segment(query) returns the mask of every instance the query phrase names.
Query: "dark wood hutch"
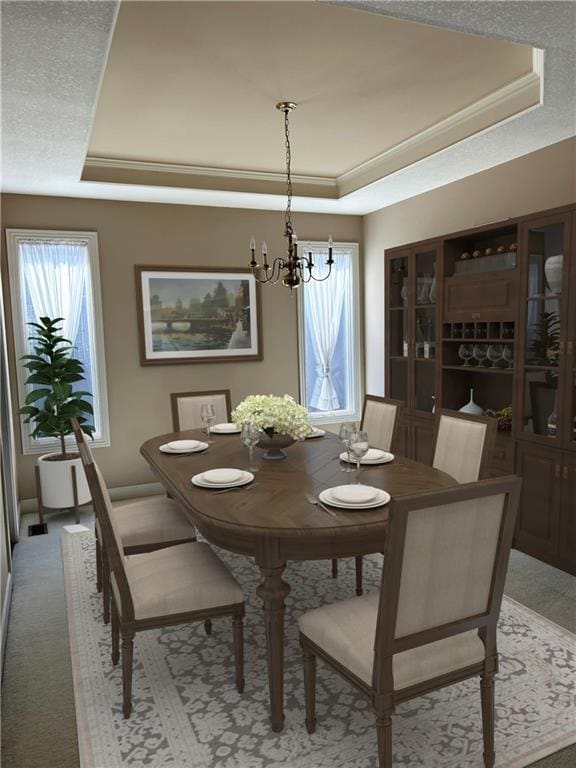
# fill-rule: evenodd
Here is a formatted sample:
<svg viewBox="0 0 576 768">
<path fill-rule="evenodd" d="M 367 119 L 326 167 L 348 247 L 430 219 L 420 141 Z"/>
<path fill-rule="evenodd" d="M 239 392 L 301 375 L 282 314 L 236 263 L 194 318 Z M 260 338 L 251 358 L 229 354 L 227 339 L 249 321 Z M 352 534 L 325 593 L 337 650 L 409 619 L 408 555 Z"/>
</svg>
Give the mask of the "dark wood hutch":
<svg viewBox="0 0 576 768">
<path fill-rule="evenodd" d="M 385 255 L 385 395 L 405 402 L 406 407 L 398 434 L 396 451 L 420 461 L 431 462 L 435 408 L 460 409 L 472 399 L 485 410 L 499 412 L 499 428 L 491 469 L 493 476 L 515 472 L 523 477 L 522 499 L 515 536 L 516 548 L 576 575 L 576 204 L 386 250 Z"/>
</svg>

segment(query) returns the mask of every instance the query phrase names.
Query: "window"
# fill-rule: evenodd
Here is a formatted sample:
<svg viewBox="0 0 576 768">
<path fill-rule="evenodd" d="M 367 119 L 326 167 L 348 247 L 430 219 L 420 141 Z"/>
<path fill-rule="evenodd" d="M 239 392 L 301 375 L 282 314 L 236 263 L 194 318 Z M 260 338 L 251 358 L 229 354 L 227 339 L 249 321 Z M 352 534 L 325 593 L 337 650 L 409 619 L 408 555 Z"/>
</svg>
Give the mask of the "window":
<svg viewBox="0 0 576 768">
<path fill-rule="evenodd" d="M 311 422 L 358 421 L 360 417 L 361 365 L 359 305 L 359 279 L 358 246 L 354 244 L 335 244 L 333 249 L 334 265 L 330 277 L 324 282 L 311 282 L 299 287 L 300 386 L 302 403 L 308 408 Z M 325 262 L 328 256 L 326 243 L 311 243 L 310 248 L 316 265 Z"/>
<path fill-rule="evenodd" d="M 99 446 L 109 445 L 109 433 L 98 261 L 97 235 L 93 232 L 63 232 L 13 229 L 6 231 L 9 262 L 16 358 L 31 351 L 31 344 L 27 340 L 31 330 L 27 324 L 43 316 L 65 318 L 62 326 L 63 336 L 71 341 L 75 348 L 73 355 L 82 361 L 85 371 L 85 381 L 79 382 L 77 388 L 92 391 L 94 412 L 93 421 L 95 426 L 94 445 Z M 22 441 L 24 453 L 37 453 L 57 447 L 57 441 L 50 438 L 42 438 L 34 440 L 30 437 L 31 425 L 22 424 Z M 32 387 L 24 384 L 27 372 L 21 365 L 17 365 L 18 388 L 21 404 Z"/>
</svg>

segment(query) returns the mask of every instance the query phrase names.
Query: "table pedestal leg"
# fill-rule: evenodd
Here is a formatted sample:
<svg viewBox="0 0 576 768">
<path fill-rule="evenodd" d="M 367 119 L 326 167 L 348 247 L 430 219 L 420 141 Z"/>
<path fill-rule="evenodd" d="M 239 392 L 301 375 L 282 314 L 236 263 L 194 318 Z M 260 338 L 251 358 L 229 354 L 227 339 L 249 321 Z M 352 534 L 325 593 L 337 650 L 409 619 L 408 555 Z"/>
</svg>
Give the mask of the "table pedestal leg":
<svg viewBox="0 0 576 768">
<path fill-rule="evenodd" d="M 282 731 L 284 722 L 283 703 L 284 661 L 284 600 L 290 591 L 290 587 L 282 578 L 282 574 L 285 568 L 285 563 L 271 567 L 259 564 L 264 581 L 257 589 L 257 594 L 263 599 L 266 632 L 270 706 L 272 730 L 276 732 Z"/>
</svg>

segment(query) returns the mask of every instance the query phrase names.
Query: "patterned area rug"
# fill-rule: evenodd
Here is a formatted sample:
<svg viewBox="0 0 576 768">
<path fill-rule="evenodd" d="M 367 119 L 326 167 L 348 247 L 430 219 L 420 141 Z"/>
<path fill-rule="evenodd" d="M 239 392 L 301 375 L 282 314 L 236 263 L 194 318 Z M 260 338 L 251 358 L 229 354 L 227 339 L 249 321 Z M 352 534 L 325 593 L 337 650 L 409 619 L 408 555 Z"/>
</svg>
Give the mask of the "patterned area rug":
<svg viewBox="0 0 576 768">
<path fill-rule="evenodd" d="M 247 599 L 245 693 L 239 696 L 234 687 L 231 622 L 227 619 L 214 621 L 213 636 L 207 637 L 201 624 L 137 634 L 135 651 L 133 713 L 128 722 L 121 715 L 121 670 L 110 662 L 110 630 L 101 622 L 101 600 L 95 589 L 94 539 L 91 533 L 63 536 L 63 555 L 78 728 L 82 768 L 329 768 L 376 768 L 377 762 L 376 735 L 373 716 L 365 700 L 338 676 L 319 663 L 317 697 L 318 730 L 311 738 L 305 730 L 301 657 L 297 637 L 297 618 L 303 610 L 354 595 L 353 561 L 341 561 L 339 580 L 331 580 L 328 562 L 295 563 L 288 566 L 285 576 L 293 588 L 287 600 L 286 641 L 285 730 L 279 735 L 269 730 L 265 642 L 260 600 L 254 595 L 260 572 L 250 559 L 218 551 L 243 586 Z M 521 768 L 576 741 L 576 637 L 514 601 L 504 599 L 499 640 L 501 667 L 496 686 L 497 719 L 496 738 L 497 766 Z M 483 766 L 479 684 L 473 679 L 400 706 L 394 719 L 394 765 L 412 768 L 479 768 Z M 381 557 L 365 558 L 365 580 L 367 591 L 379 585 Z"/>
</svg>

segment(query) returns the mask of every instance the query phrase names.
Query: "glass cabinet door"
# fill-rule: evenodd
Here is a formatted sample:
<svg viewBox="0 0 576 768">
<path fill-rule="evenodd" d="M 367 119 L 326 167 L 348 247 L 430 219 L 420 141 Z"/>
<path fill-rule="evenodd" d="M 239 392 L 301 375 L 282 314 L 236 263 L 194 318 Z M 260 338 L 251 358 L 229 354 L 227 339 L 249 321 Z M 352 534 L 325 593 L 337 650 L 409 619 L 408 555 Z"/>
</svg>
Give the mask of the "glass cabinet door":
<svg viewBox="0 0 576 768">
<path fill-rule="evenodd" d="M 520 351 L 520 388 L 518 429 L 522 437 L 530 437 L 550 445 L 560 445 L 562 437 L 564 412 L 565 339 L 568 309 L 568 274 L 569 218 L 561 217 L 530 222 L 523 226 L 522 247 L 524 251 L 523 268 L 522 341 Z"/>
<path fill-rule="evenodd" d="M 408 368 L 410 331 L 409 326 L 409 307 L 411 299 L 411 292 L 409 262 L 409 256 L 407 252 L 392 258 L 388 263 L 387 277 L 387 329 L 388 379 L 387 396 L 403 401 L 408 405 L 409 393 Z"/>
<path fill-rule="evenodd" d="M 569 272 L 568 276 L 569 282 L 569 306 L 568 323 L 566 337 L 566 365 L 567 369 L 566 376 L 565 405 L 564 409 L 566 416 L 564 423 L 564 447 L 569 449 L 576 450 L 576 262 L 576 213 L 572 214 L 572 255 L 569 259 Z"/>
<path fill-rule="evenodd" d="M 414 299 L 412 306 L 414 335 L 413 342 L 412 370 L 413 392 L 412 407 L 418 411 L 432 413 L 435 401 L 435 362 L 437 346 L 437 286 L 436 281 L 437 259 L 437 248 L 413 252 L 413 280 L 412 291 Z"/>
</svg>

